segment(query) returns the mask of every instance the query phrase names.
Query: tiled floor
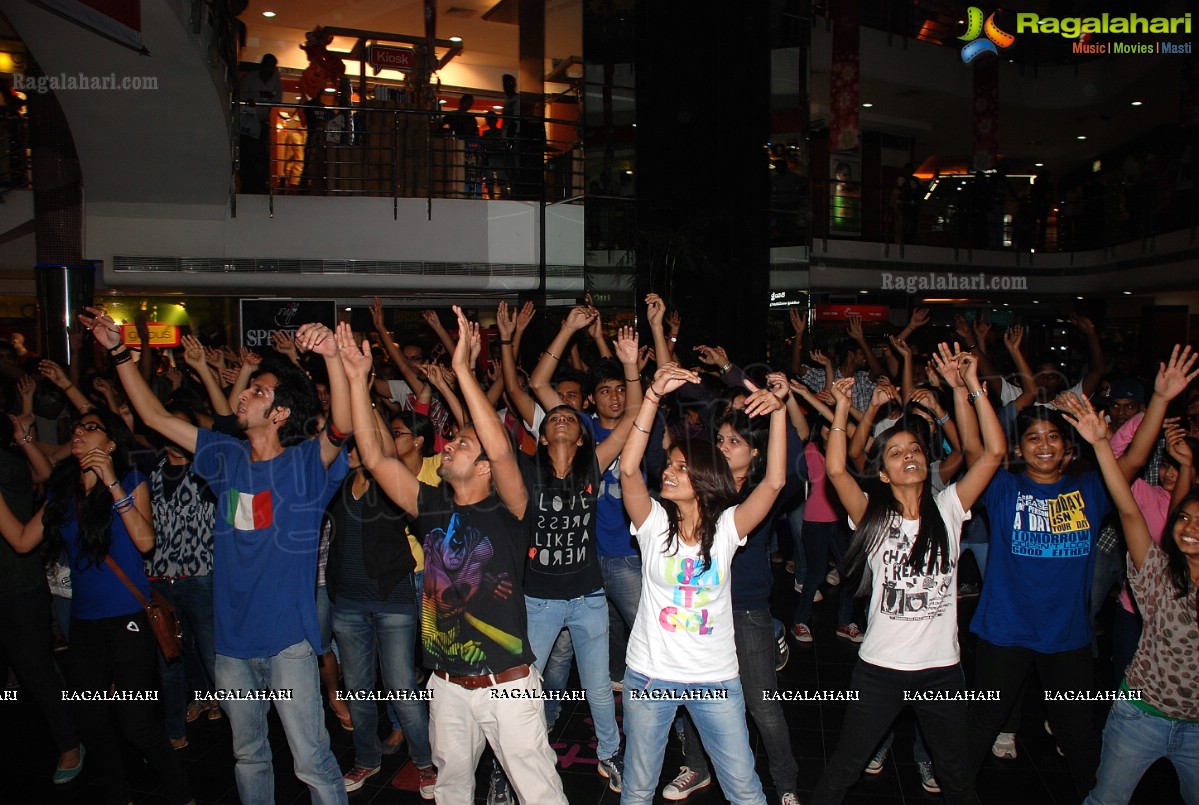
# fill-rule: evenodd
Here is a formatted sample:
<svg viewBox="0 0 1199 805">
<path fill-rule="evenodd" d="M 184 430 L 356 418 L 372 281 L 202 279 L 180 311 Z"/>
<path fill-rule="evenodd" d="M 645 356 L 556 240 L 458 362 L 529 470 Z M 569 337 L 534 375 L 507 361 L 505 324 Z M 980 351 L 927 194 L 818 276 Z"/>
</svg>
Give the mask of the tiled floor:
<svg viewBox="0 0 1199 805">
<path fill-rule="evenodd" d="M 77 781 L 61 788 L 49 785 L 55 751 L 38 713 L 29 702 L 0 703 L 0 719 L 7 747 L 0 756 L 7 773 L 0 803 L 67 803 L 92 805 L 101 801 L 92 770 L 86 769 Z M 1056 754 L 1051 738 L 1043 731 L 1044 705 L 1036 695 L 1026 697 L 1018 743 L 1019 757 L 1011 762 L 989 758 L 977 782 L 982 803 L 1076 803 L 1064 760 Z M 815 643 L 808 647 L 792 646 L 790 663 L 780 674 L 781 688 L 834 689 L 847 686 L 856 655 L 856 646 L 833 635 L 836 592 L 816 607 L 814 621 Z M 568 799 L 575 805 L 619 803 L 596 772 L 595 744 L 585 703 L 567 703 L 551 735 Z M 197 803 L 238 803 L 233 774 L 228 721 L 198 721 L 189 730 L 190 746 L 182 752 Z M 845 710 L 844 703 L 785 704 L 793 752 L 799 764 L 798 784 L 801 801 L 811 794 L 825 762 L 836 746 Z M 940 799 L 924 792 L 912 756 L 914 722 L 909 711 L 897 721 L 895 747 L 882 774 L 863 777 L 846 801 L 858 805 L 930 802 Z M 389 783 L 407 760 L 404 751 L 384 760 L 383 771 L 350 796 L 351 803 L 421 803 L 417 793 L 395 789 Z M 307 789 L 292 775 L 289 752 L 279 724 L 272 716 L 272 742 L 276 773 L 276 803 L 310 803 Z M 1140 782 L 1133 804 L 1174 805 L 1181 803 L 1176 772 L 1167 761 L 1159 761 Z M 161 803 L 157 780 L 130 750 L 125 757 L 137 803 Z M 352 739 L 329 713 L 327 720 L 335 753 L 344 769 L 353 763 Z M 776 615 L 789 624 L 795 596 L 779 568 L 774 605 Z M 675 776 L 683 758 L 673 738 L 665 753 L 662 784 Z M 688 799 L 696 805 L 718 805 L 726 802 L 716 784 Z M 770 781 L 760 735 L 750 726 L 762 780 Z M 962 628 L 963 653 L 968 679 L 972 672 L 972 640 Z M 478 774 L 477 801 L 485 801 L 488 763 L 484 761 Z M 966 625 L 973 610 L 973 601 L 963 601 L 961 620 Z M 1096 726 L 1101 729 L 1104 713 L 1097 706 Z M 766 789 L 769 800 L 777 802 L 773 789 Z"/>
</svg>

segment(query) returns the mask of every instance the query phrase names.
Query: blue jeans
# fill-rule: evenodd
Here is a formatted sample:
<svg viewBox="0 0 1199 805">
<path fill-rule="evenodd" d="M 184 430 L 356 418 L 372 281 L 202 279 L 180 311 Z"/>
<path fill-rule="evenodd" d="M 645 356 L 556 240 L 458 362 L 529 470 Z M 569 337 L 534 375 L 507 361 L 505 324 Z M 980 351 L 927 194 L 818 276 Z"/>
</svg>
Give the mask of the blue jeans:
<svg viewBox="0 0 1199 805">
<path fill-rule="evenodd" d="M 604 591 L 568 600 L 544 599 L 525 596 L 529 638 L 539 673 L 543 670 L 561 630 L 568 629 L 577 659 L 581 684 L 584 688 L 598 739 L 597 756 L 601 759 L 611 758 L 620 751 L 620 738 L 615 716 L 615 706 L 608 669 L 608 606 Z"/>
<path fill-rule="evenodd" d="M 543 673 L 543 690 L 562 691 L 566 689 L 574 652 L 569 629 L 563 629 L 554 644 Z M 545 702 L 545 715 L 547 729 L 555 723 L 561 711 L 561 701 L 548 698 Z"/>
<path fill-rule="evenodd" d="M 176 609 L 182 625 L 185 642 L 183 661 L 168 662 L 159 654 L 159 673 L 161 678 L 166 731 L 169 738 L 178 739 L 186 736 L 186 712 L 192 691 L 211 692 L 215 679 L 215 665 L 212 576 L 206 575 L 173 580 L 151 581 L 151 587 L 171 602 Z"/>
<path fill-rule="evenodd" d="M 766 805 L 767 801 L 755 770 L 745 717 L 745 703 L 739 678 L 719 682 L 685 683 L 651 679 L 631 668 L 625 674 L 624 724 L 626 736 L 625 772 L 621 805 L 642 805 L 653 801 L 661 771 L 668 734 L 680 701 L 633 698 L 637 692 L 655 690 L 684 694 L 688 691 L 726 690 L 728 698 L 682 701 L 698 730 L 724 794 L 733 805 Z"/>
<path fill-rule="evenodd" d="M 794 623 L 808 625 L 815 595 L 827 574 L 827 556 L 830 550 L 843 555 L 850 538 L 850 531 L 843 521 L 830 522 L 805 522 L 803 528 L 803 545 L 806 556 L 807 577 L 804 582 L 804 591 L 800 593 L 794 617 Z M 842 579 L 838 600 L 838 626 L 852 622 L 854 599 L 854 591 L 851 579 Z"/>
<path fill-rule="evenodd" d="M 1102 751 L 1096 785 L 1085 800 L 1084 805 L 1104 805 L 1129 801 L 1145 771 L 1158 759 L 1164 757 L 1172 761 L 1180 780 L 1180 791 L 1183 801 L 1189 803 L 1199 802 L 1199 722 L 1176 722 L 1149 714 L 1126 701 L 1117 701 L 1111 709 L 1103 732 Z"/>
<path fill-rule="evenodd" d="M 419 691 L 416 676 L 414 651 L 416 634 L 420 627 L 417 616 L 411 615 L 365 611 L 335 604 L 332 609 L 332 627 L 341 651 L 341 662 L 346 690 L 356 695 L 361 691 L 376 691 L 376 661 L 381 666 L 384 691 Z M 357 766 L 372 769 L 380 765 L 383 750 L 378 734 L 378 710 L 376 702 L 353 699 L 347 702 L 355 727 L 353 734 Z M 395 710 L 407 740 L 409 754 L 417 767 L 427 767 L 432 763 L 428 732 L 428 714 L 425 702 L 414 699 L 389 701 L 389 706 Z"/>
<path fill-rule="evenodd" d="M 807 570 L 807 561 L 803 541 L 803 517 L 806 501 L 802 501 L 787 514 L 787 518 L 792 537 L 793 547 L 792 559 L 795 565 L 794 580 L 801 585 L 806 582 Z"/>
<path fill-rule="evenodd" d="M 325 725 L 316 654 L 308 641 L 300 641 L 271 657 L 246 659 L 216 655 L 217 687 L 222 690 L 291 690 L 292 700 L 273 702 L 282 723 L 293 758 L 295 775 L 309 787 L 313 803 L 319 805 L 348 804 L 347 794 L 338 763 L 332 752 Z M 268 713 L 272 701 L 224 701 L 221 705 L 231 724 L 236 765 L 235 778 L 240 799 L 246 803 L 274 803 L 274 779 L 268 735 Z"/>
<path fill-rule="evenodd" d="M 612 557 L 600 556 L 600 565 L 605 591 L 609 601 L 609 665 L 610 679 L 614 681 L 622 680 L 624 676 L 628 635 L 636 619 L 640 600 L 642 573 L 642 561 L 638 553 L 626 556 Z"/>
</svg>

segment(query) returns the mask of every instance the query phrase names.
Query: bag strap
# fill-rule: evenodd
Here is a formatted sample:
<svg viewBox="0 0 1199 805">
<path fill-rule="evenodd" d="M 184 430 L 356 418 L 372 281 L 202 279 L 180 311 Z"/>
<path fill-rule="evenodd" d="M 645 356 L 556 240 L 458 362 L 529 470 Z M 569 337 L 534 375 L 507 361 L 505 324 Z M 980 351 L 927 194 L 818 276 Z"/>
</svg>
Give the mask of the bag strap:
<svg viewBox="0 0 1199 805">
<path fill-rule="evenodd" d="M 116 562 L 109 555 L 105 557 L 105 564 L 119 579 L 130 591 L 139 602 L 143 609 L 149 610 L 151 604 L 135 586 Z"/>
</svg>

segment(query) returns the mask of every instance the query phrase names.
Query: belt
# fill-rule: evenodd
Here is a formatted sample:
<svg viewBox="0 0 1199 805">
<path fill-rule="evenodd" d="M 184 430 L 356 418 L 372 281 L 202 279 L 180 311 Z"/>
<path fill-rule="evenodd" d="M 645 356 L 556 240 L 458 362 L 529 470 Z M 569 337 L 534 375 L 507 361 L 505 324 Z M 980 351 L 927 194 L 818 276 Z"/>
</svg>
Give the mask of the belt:
<svg viewBox="0 0 1199 805">
<path fill-rule="evenodd" d="M 469 690 L 485 689 L 501 683 L 509 682 L 527 677 L 530 672 L 530 666 L 526 664 L 514 667 L 496 674 L 490 674 L 470 676 L 453 676 L 442 670 L 437 669 L 432 672 L 440 678 Z"/>
</svg>

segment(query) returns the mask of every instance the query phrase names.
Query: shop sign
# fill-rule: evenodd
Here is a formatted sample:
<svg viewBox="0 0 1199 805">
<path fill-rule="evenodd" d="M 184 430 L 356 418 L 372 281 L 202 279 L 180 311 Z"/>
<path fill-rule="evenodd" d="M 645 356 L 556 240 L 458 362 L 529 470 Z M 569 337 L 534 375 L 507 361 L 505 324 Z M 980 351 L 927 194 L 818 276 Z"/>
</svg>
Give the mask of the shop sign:
<svg viewBox="0 0 1199 805">
<path fill-rule="evenodd" d="M 271 346 L 274 333 L 282 332 L 293 338 L 300 325 L 311 322 L 319 322 L 334 330 L 336 326 L 336 303 L 332 299 L 242 299 L 241 304 L 241 319 L 242 345 L 249 349 Z"/>
<path fill-rule="evenodd" d="M 150 322 L 146 325 L 149 335 L 149 347 L 156 348 L 170 348 L 179 346 L 181 337 L 180 328 L 176 325 L 154 322 Z M 137 326 L 133 324 L 120 325 L 122 342 L 130 346 L 141 347 L 141 340 L 137 330 Z"/>
<path fill-rule="evenodd" d="M 851 315 L 859 315 L 863 323 L 889 321 L 889 308 L 884 305 L 842 305 L 826 304 L 815 306 L 815 321 L 820 322 L 846 322 Z"/>
<path fill-rule="evenodd" d="M 389 46 L 373 45 L 368 47 L 367 58 L 368 63 L 377 71 L 387 69 L 407 72 L 414 70 L 416 60 L 415 51 L 411 48 Z"/>
</svg>

